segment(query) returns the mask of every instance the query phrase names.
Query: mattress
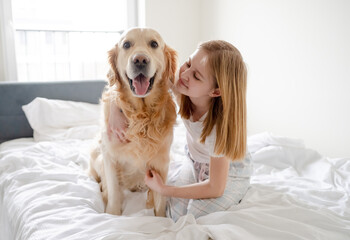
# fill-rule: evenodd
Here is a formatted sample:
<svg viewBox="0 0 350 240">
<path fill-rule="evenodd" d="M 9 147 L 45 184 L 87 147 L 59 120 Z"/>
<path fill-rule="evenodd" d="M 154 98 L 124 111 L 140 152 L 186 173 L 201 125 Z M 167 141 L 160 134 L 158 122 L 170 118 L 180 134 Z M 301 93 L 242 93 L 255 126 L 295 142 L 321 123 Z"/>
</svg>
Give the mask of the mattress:
<svg viewBox="0 0 350 240">
<path fill-rule="evenodd" d="M 125 191 L 126 199 L 123 206 L 123 215 L 117 216 L 104 213 L 104 207 L 98 183 L 87 174 L 89 153 L 94 142 L 94 134 L 98 128 L 98 122 L 92 120 L 80 122 L 76 118 L 73 126 L 67 126 L 67 115 L 53 125 L 51 119 L 34 118 L 30 113 L 30 107 L 26 114 L 31 124 L 37 123 L 33 137 L 16 139 L 0 144 L 0 239 L 115 239 L 250 239 L 285 239 L 350 239 L 350 158 L 328 158 L 305 146 L 302 140 L 278 136 L 267 132 L 248 137 L 248 148 L 253 158 L 253 173 L 251 179 L 251 186 L 241 203 L 233 206 L 228 210 L 214 213 L 196 219 L 191 215 L 185 215 L 176 222 L 168 218 L 154 216 L 153 210 L 145 208 L 145 194 Z M 179 118 L 174 130 L 174 139 L 171 149 L 171 160 L 168 181 L 173 181 L 179 172 L 184 159 L 185 129 Z M 71 134 L 61 134 L 60 128 L 64 129 Z M 94 111 L 100 111 L 95 106 L 91 106 Z M 52 114 L 66 114 L 62 112 L 52 112 Z"/>
</svg>

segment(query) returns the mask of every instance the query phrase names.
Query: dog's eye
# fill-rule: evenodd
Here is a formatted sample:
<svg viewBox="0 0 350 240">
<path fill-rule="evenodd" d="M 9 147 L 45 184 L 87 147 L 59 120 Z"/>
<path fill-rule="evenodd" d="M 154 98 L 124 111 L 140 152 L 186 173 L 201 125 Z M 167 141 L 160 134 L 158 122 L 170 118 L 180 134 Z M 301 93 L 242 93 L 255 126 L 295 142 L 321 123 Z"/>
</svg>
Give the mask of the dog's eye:
<svg viewBox="0 0 350 240">
<path fill-rule="evenodd" d="M 150 42 L 150 46 L 153 48 L 157 48 L 158 47 L 158 43 L 157 42 L 153 40 L 153 41 Z"/>
<path fill-rule="evenodd" d="M 123 46 L 124 49 L 129 49 L 131 46 L 130 42 L 128 41 L 124 43 Z"/>
</svg>

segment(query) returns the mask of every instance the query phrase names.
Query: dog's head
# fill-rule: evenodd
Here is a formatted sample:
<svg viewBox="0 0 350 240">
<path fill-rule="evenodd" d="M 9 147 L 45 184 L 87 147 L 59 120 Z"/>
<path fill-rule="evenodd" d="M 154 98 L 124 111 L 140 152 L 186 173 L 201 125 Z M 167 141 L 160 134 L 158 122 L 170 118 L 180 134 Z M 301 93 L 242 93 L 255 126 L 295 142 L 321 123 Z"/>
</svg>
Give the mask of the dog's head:
<svg viewBox="0 0 350 240">
<path fill-rule="evenodd" d="M 150 94 L 155 86 L 160 84 L 164 85 L 164 81 L 173 81 L 176 69 L 176 52 L 165 44 L 159 33 L 152 29 L 146 28 L 134 28 L 125 32 L 121 37 L 117 45 L 109 51 L 109 60 L 112 72 L 109 75 L 109 82 L 110 86 L 115 84 L 126 85 L 134 96 L 143 98 Z"/>
</svg>

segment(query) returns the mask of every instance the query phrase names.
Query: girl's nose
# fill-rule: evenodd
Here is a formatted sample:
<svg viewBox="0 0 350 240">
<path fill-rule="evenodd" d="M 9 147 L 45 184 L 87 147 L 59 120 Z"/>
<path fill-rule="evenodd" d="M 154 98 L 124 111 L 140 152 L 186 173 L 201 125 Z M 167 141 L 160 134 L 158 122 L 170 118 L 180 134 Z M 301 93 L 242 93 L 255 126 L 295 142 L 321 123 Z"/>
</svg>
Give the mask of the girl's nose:
<svg viewBox="0 0 350 240">
<path fill-rule="evenodd" d="M 180 78 L 186 81 L 187 82 L 188 81 L 189 71 L 190 70 L 186 69 L 180 74 Z"/>
</svg>

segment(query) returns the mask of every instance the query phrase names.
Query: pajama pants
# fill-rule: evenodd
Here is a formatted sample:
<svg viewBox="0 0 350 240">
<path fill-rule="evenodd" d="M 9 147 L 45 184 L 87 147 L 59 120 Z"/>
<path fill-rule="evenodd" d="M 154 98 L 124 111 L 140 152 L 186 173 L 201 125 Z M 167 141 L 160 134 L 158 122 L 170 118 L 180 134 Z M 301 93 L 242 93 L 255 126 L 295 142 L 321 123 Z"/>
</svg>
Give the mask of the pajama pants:
<svg viewBox="0 0 350 240">
<path fill-rule="evenodd" d="M 229 172 L 225 190 L 223 195 L 217 198 L 201 199 L 168 198 L 167 203 L 167 208 L 166 215 L 176 221 L 182 216 L 188 214 L 192 214 L 195 218 L 219 211 L 224 211 L 228 209 L 233 205 L 238 205 L 246 193 L 250 185 L 251 159 L 250 154 L 247 154 L 246 158 L 242 161 L 232 162 L 230 164 Z M 209 175 L 209 170 L 208 165 L 198 163 L 193 161 L 188 154 L 187 159 L 184 159 L 184 163 L 177 179 L 172 185 L 177 186 L 187 185 L 208 179 Z"/>
</svg>

